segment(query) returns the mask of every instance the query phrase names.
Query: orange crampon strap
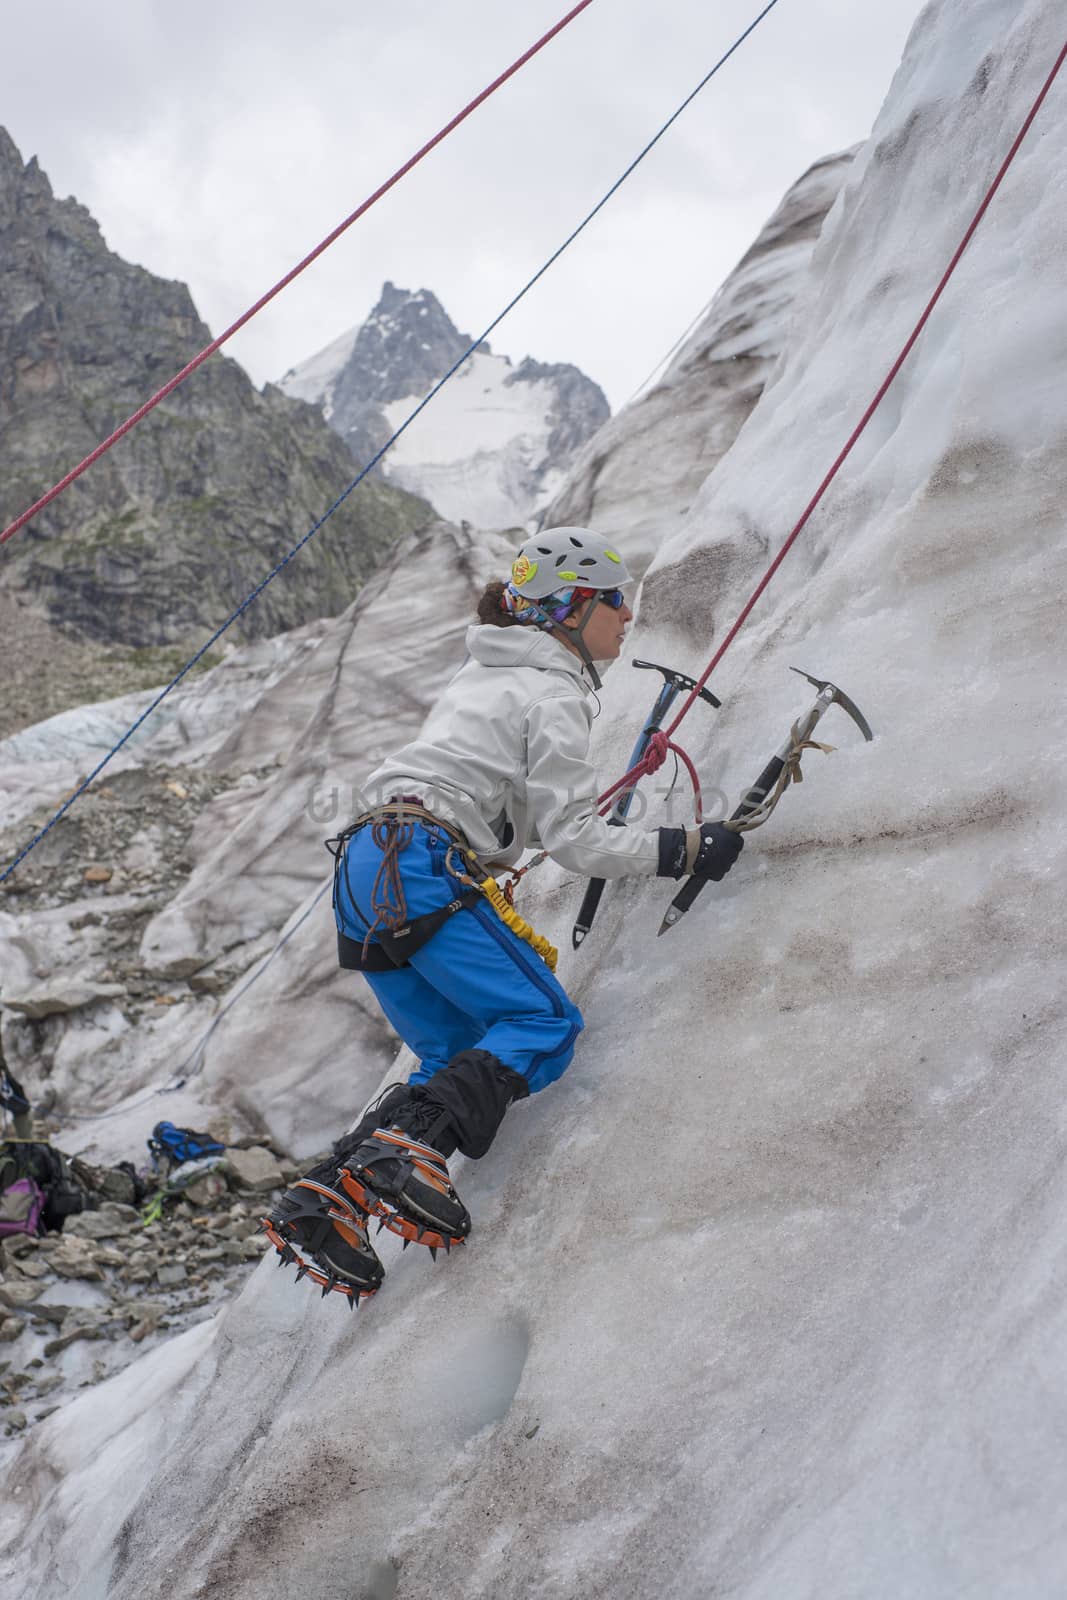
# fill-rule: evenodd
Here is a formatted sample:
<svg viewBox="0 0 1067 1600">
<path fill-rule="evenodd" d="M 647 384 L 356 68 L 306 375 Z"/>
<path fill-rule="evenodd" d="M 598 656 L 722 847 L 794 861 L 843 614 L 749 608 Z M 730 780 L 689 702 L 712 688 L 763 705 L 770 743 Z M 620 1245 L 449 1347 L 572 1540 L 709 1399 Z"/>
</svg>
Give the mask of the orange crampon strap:
<svg viewBox="0 0 1067 1600">
<path fill-rule="evenodd" d="M 262 1226 L 279 1257 L 278 1262 L 279 1267 L 295 1264 L 297 1268 L 296 1276 L 297 1282 L 306 1277 L 322 1289 L 323 1299 L 332 1292 L 337 1292 L 346 1298 L 350 1309 L 354 1310 L 361 1301 L 372 1297 L 377 1290 L 359 1290 L 327 1274 L 311 1259 L 306 1259 L 294 1245 L 279 1234 L 269 1218 L 262 1218 Z"/>
<path fill-rule="evenodd" d="M 464 1245 L 465 1237 L 446 1234 L 406 1216 L 347 1167 L 342 1166 L 338 1180 L 341 1188 L 367 1216 L 378 1219 L 378 1233 L 385 1229 L 401 1237 L 405 1250 L 411 1242 L 426 1245 L 435 1260 L 439 1248 L 448 1254 L 454 1246 Z M 378 1141 L 396 1145 L 411 1160 L 414 1167 L 429 1184 L 443 1194 L 455 1195 L 448 1174 L 447 1164 L 437 1152 L 385 1129 L 377 1129 L 373 1137 Z"/>
<path fill-rule="evenodd" d="M 377 1291 L 373 1289 L 361 1290 L 336 1278 L 317 1263 L 312 1255 L 309 1260 L 292 1241 L 285 1238 L 277 1229 L 270 1216 L 261 1218 L 261 1225 L 279 1256 L 278 1267 L 296 1265 L 296 1282 L 306 1277 L 322 1289 L 323 1298 L 336 1291 L 346 1298 L 350 1310 L 355 1310 L 360 1301 L 373 1296 Z M 312 1179 L 301 1179 L 301 1185 L 333 1201 L 327 1212 L 328 1218 L 353 1247 L 358 1243 L 355 1237 L 348 1238 L 346 1224 L 359 1220 L 353 1210 L 338 1208 L 336 1192 Z"/>
</svg>

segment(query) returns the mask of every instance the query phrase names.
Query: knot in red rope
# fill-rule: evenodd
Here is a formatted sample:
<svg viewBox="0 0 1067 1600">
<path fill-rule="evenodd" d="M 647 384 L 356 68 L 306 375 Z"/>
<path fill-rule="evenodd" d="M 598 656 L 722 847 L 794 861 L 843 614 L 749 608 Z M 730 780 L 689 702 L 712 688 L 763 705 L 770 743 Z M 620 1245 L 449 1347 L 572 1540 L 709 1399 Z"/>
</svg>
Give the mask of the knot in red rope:
<svg viewBox="0 0 1067 1600">
<path fill-rule="evenodd" d="M 652 773 L 658 770 L 664 763 L 670 750 L 674 748 L 667 734 L 661 728 L 651 734 L 641 765 L 646 773 Z"/>
<path fill-rule="evenodd" d="M 629 772 L 601 796 L 601 815 L 607 815 L 611 808 L 611 798 L 635 787 L 640 778 L 655 772 L 664 764 L 669 753 L 673 754 L 685 765 L 691 780 L 694 794 L 695 816 L 697 823 L 702 822 L 701 791 L 699 777 L 694 764 L 686 752 L 672 741 L 666 731 L 657 728 L 650 736 L 644 754 Z"/>
</svg>

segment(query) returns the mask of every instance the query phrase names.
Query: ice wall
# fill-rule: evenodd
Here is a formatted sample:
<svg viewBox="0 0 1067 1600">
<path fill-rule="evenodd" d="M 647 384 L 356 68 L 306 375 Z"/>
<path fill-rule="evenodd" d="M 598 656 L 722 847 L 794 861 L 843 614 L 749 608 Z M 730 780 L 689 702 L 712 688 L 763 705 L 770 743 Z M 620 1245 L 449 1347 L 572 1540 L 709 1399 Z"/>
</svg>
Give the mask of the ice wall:
<svg viewBox="0 0 1067 1600">
<path fill-rule="evenodd" d="M 137 1369 L 73 1406 L 40 1428 L 20 1465 L 34 1520 L 9 1501 L 15 1580 L 29 1596 L 316 1597 L 677 1600 L 715 1593 L 748 1600 L 1055 1595 L 1067 1586 L 1064 1238 L 1064 726 L 1062 597 L 1067 566 L 1066 171 L 1062 158 L 1067 82 L 1060 82 L 889 401 L 716 679 L 723 713 L 693 712 L 685 739 L 707 777 L 735 797 L 806 702 L 789 664 L 840 680 L 876 726 L 874 745 L 827 721 L 837 754 L 808 756 L 808 778 L 678 931 L 655 940 L 669 885 L 613 888 L 591 938 L 561 969 L 588 1016 L 580 1057 L 559 1086 L 513 1110 L 490 1156 L 456 1174 L 476 1220 L 471 1246 L 446 1264 L 388 1253 L 386 1288 L 352 1319 L 263 1266 L 206 1345 L 139 1380 Z M 1063 41 L 1062 10 L 1038 0 L 938 0 L 923 11 L 870 142 L 859 154 L 814 255 L 804 314 L 754 414 L 647 577 L 633 652 L 697 669 L 818 482 L 901 344 Z M 598 744 L 606 773 L 619 770 L 649 687 L 622 663 L 608 682 Z M 551 871 L 522 909 L 565 944 L 582 887 Z"/>
</svg>

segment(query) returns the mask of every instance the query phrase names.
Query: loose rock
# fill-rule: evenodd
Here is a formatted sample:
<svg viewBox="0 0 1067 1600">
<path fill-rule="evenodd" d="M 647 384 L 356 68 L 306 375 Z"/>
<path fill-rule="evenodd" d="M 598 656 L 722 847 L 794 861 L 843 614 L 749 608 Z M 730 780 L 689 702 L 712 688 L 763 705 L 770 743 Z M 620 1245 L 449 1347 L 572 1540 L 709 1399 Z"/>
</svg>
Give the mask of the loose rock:
<svg viewBox="0 0 1067 1600">
<path fill-rule="evenodd" d="M 33 1303 L 43 1291 L 43 1285 L 25 1278 L 23 1281 L 11 1280 L 0 1285 L 0 1305 L 15 1309 L 23 1308 Z"/>
<path fill-rule="evenodd" d="M 256 1146 L 246 1150 L 230 1149 L 221 1165 L 236 1188 L 254 1192 L 262 1192 L 284 1187 L 284 1180 L 280 1164 L 270 1152 L 261 1146 Z"/>
<path fill-rule="evenodd" d="M 96 1323 L 79 1323 L 69 1328 L 65 1325 L 58 1336 L 45 1344 L 44 1353 L 46 1357 L 51 1357 L 60 1353 L 78 1340 L 95 1340 L 102 1336 L 103 1329 Z"/>
<path fill-rule="evenodd" d="M 64 1235 L 59 1247 L 51 1253 L 50 1266 L 62 1277 L 98 1282 L 103 1281 L 104 1275 L 99 1259 L 99 1250 L 90 1241 L 72 1236 L 68 1238 Z"/>
<path fill-rule="evenodd" d="M 64 1225 L 63 1238 L 77 1237 L 96 1241 L 124 1237 L 133 1227 L 141 1225 L 137 1213 L 127 1206 L 103 1207 L 98 1211 L 86 1211 L 68 1218 Z M 115 1211 L 130 1212 L 134 1218 L 133 1223 L 114 1215 Z"/>
</svg>

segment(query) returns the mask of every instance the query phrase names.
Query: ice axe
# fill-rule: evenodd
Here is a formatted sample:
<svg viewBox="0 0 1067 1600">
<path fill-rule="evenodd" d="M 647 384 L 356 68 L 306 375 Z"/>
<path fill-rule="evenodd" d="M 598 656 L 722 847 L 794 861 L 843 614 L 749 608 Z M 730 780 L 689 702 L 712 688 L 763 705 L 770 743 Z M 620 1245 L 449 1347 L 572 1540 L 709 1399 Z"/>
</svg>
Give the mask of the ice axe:
<svg viewBox="0 0 1067 1600">
<path fill-rule="evenodd" d="M 801 779 L 800 762 L 803 750 L 812 744 L 811 736 L 822 715 L 832 705 L 837 704 L 852 718 L 866 741 L 872 741 L 873 734 L 867 721 L 856 705 L 839 687 L 828 681 L 818 679 L 799 669 L 791 668 L 818 689 L 818 696 L 806 714 L 794 724 L 787 739 L 766 765 L 725 825 L 746 831 L 765 822 L 790 783 Z M 691 876 L 671 903 L 656 936 L 672 929 L 691 906 L 708 881 Z"/>
<path fill-rule="evenodd" d="M 626 770 L 631 771 L 642 759 L 653 734 L 659 730 L 672 704 L 680 693 L 691 692 L 697 688 L 696 680 L 684 674 L 648 661 L 635 660 L 631 663 L 634 668 L 656 671 L 662 674 L 664 680 L 650 714 L 634 746 Z M 573 948 L 578 948 L 590 930 L 606 883 L 604 878 L 594 878 L 589 881 L 578 916 L 572 931 Z M 620 796 L 607 819 L 610 826 L 623 826 L 636 791 L 631 787 Z M 718 710 L 722 703 L 706 688 L 700 688 L 700 697 Z"/>
</svg>

